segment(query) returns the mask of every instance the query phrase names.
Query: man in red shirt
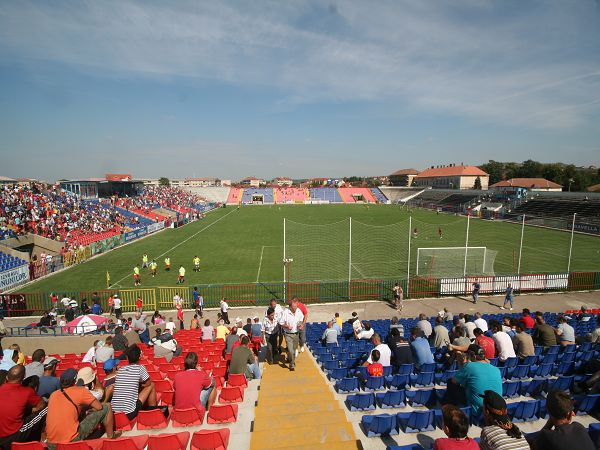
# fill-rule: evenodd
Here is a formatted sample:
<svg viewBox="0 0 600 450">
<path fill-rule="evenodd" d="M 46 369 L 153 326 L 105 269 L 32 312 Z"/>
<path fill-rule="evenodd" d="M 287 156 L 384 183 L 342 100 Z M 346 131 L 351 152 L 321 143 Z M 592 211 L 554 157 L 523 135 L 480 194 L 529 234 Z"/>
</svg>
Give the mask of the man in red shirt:
<svg viewBox="0 0 600 450">
<path fill-rule="evenodd" d="M 217 393 L 214 381 L 208 374 L 201 369 L 197 371 L 198 357 L 196 353 L 191 352 L 186 355 L 184 362 L 185 371 L 180 372 L 175 375 L 174 384 L 174 395 L 173 402 L 175 409 L 196 408 L 203 419 L 206 410 L 215 402 Z"/>
<path fill-rule="evenodd" d="M 45 401 L 35 393 L 31 387 L 25 387 L 21 385 L 25 375 L 25 368 L 21 365 L 15 365 L 8 371 L 6 383 L 0 386 L 0 418 L 0 449 L 10 449 L 12 442 L 22 442 L 39 441 L 44 428 L 47 410 Z M 31 408 L 31 414 L 25 418 L 26 411 Z"/>
<path fill-rule="evenodd" d="M 293 297 L 298 303 L 298 309 L 303 313 L 304 317 L 303 322 L 303 326 L 301 330 L 299 330 L 299 341 L 300 351 L 303 352 L 305 351 L 306 337 L 306 326 L 308 314 L 308 311 L 306 307 L 303 303 L 299 301 L 298 297 Z M 296 349 L 296 358 L 298 355 L 298 349 Z"/>
<path fill-rule="evenodd" d="M 478 345 L 483 349 L 486 359 L 491 359 L 495 357 L 495 343 L 493 339 L 489 337 L 485 336 L 482 330 L 477 327 L 474 331 L 475 339 L 474 343 Z"/>
<path fill-rule="evenodd" d="M 534 328 L 535 324 L 535 320 L 531 317 L 530 313 L 530 309 L 524 308 L 522 313 L 522 317 L 520 321 L 523 323 L 526 329 L 530 329 Z"/>
</svg>

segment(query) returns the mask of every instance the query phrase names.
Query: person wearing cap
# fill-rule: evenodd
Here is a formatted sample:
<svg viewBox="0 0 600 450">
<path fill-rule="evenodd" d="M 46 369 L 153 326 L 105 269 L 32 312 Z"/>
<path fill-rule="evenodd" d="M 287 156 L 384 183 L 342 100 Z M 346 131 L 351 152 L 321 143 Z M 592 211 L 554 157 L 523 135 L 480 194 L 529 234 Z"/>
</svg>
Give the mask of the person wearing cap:
<svg viewBox="0 0 600 450">
<path fill-rule="evenodd" d="M 502 378 L 499 369 L 489 363 L 482 348 L 475 344 L 471 344 L 468 349 L 467 354 L 461 353 L 457 354 L 457 362 L 461 369 L 457 372 L 452 380 L 454 386 L 458 385 L 464 388 L 467 402 L 471 406 L 474 416 L 479 415 L 483 404 L 481 395 L 487 390 L 491 390 L 501 395 L 502 393 Z M 449 403 L 457 403 L 450 400 Z M 447 390 L 450 391 L 450 385 Z"/>
<path fill-rule="evenodd" d="M 43 362 L 43 369 L 44 367 L 43 375 L 39 379 L 39 386 L 37 392 L 38 395 L 42 397 L 47 398 L 54 392 L 60 389 L 60 382 L 58 377 L 56 377 L 56 367 L 60 361 L 53 357 L 46 357 Z"/>
<path fill-rule="evenodd" d="M 487 389 L 482 396 L 483 400 L 483 409 L 485 425 L 482 429 L 480 439 L 480 448 L 483 450 L 529 450 L 529 444 L 516 424 L 512 423 L 511 419 L 508 415 L 507 410 L 507 405 L 502 396 L 495 392 Z"/>
<path fill-rule="evenodd" d="M 248 334 L 246 330 L 245 330 L 243 326 L 243 322 L 241 318 L 240 317 L 236 317 L 235 321 L 236 327 L 236 334 L 240 337 L 245 335 L 246 337 Z"/>
<path fill-rule="evenodd" d="M 104 401 L 109 402 L 111 401 L 114 388 L 114 385 L 116 378 L 118 366 L 121 361 L 120 359 L 113 358 L 105 361 L 103 365 L 103 369 L 106 375 L 103 382 L 104 394 Z"/>
<path fill-rule="evenodd" d="M 445 438 L 439 438 L 434 441 L 433 450 L 477 450 L 480 448 L 476 441 L 467 436 L 469 425 L 469 420 L 463 411 L 455 405 L 447 404 L 442 407 L 443 430 L 447 437 Z"/>
<path fill-rule="evenodd" d="M 61 389 L 52 394 L 48 402 L 48 411 L 46 423 L 46 434 L 49 448 L 53 448 L 56 444 L 86 440 L 101 422 L 104 426 L 107 437 L 111 439 L 121 436 L 121 432 L 114 430 L 114 418 L 110 404 L 101 404 L 86 387 L 78 385 L 78 374 L 75 369 L 69 368 L 60 376 Z M 86 380 L 79 380 L 79 384 L 88 380 L 91 375 L 95 376 L 92 370 L 92 374 L 85 374 Z M 86 415 L 80 420 L 82 413 Z"/>
<path fill-rule="evenodd" d="M 97 379 L 95 371 L 90 367 L 83 367 L 78 371 L 77 376 L 77 385 L 82 386 L 87 388 L 97 400 L 102 401 L 104 395 L 104 391 L 103 387 Z"/>
<path fill-rule="evenodd" d="M 25 378 L 35 375 L 39 377 L 43 376 L 44 371 L 43 362 L 46 356 L 44 349 L 36 349 L 32 355 L 32 362 L 26 365 L 25 366 Z"/>
<path fill-rule="evenodd" d="M 10 449 L 12 442 L 22 442 L 39 441 L 44 428 L 47 410 L 45 401 L 30 387 L 22 386 L 22 382 L 25 378 L 25 368 L 21 365 L 15 365 L 8 370 L 5 383 L 0 386 L 0 418 L 0 449 Z"/>
<path fill-rule="evenodd" d="M 533 435 L 527 437 L 532 450 L 563 450 L 575 447 L 579 450 L 594 450 L 596 447 L 590 437 L 586 428 L 581 424 L 577 422 L 572 422 L 575 413 L 573 410 L 573 403 L 569 394 L 563 391 L 552 391 L 547 394 L 546 405 L 549 418 L 547 422 L 539 432 Z"/>
</svg>

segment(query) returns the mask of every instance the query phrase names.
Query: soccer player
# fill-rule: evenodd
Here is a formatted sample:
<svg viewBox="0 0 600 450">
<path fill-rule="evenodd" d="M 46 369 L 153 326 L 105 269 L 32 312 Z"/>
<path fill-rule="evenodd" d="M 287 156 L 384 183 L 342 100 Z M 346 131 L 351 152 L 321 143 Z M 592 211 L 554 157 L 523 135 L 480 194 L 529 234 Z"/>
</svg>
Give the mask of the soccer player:
<svg viewBox="0 0 600 450">
<path fill-rule="evenodd" d="M 513 289 L 511 285 L 511 283 L 509 283 L 506 289 L 504 303 L 501 309 L 506 309 L 506 308 L 507 303 L 510 303 L 510 309 L 512 312 L 513 308 Z"/>
<path fill-rule="evenodd" d="M 443 237 L 443 232 L 440 226 L 438 229 L 438 234 L 440 239 L 444 238 Z"/>
<path fill-rule="evenodd" d="M 137 264 L 134 268 L 133 273 L 134 285 L 137 286 L 141 285 L 140 269 L 138 265 Z"/>
<path fill-rule="evenodd" d="M 142 268 L 147 268 L 149 267 L 149 263 L 148 256 L 145 252 L 142 257 Z"/>
<path fill-rule="evenodd" d="M 185 281 L 185 268 L 182 266 L 180 266 L 179 271 L 178 279 L 177 283 L 179 284 L 183 284 Z"/>
<path fill-rule="evenodd" d="M 418 238 L 418 229 L 416 226 L 413 231 L 413 238 Z"/>
<path fill-rule="evenodd" d="M 165 271 L 170 271 L 171 261 L 170 262 L 170 257 L 166 257 L 164 261 L 165 267 Z"/>
<path fill-rule="evenodd" d="M 157 269 L 158 265 L 154 259 L 153 259 L 149 266 L 150 268 L 151 273 L 152 277 L 155 277 L 157 272 Z"/>
<path fill-rule="evenodd" d="M 199 272 L 200 270 L 200 259 L 197 255 L 193 258 L 194 270 L 195 272 Z"/>
<path fill-rule="evenodd" d="M 395 283 L 394 287 L 393 288 L 393 294 L 394 296 L 396 309 L 400 312 L 403 308 L 402 299 L 403 301 L 403 290 L 399 283 Z"/>
</svg>

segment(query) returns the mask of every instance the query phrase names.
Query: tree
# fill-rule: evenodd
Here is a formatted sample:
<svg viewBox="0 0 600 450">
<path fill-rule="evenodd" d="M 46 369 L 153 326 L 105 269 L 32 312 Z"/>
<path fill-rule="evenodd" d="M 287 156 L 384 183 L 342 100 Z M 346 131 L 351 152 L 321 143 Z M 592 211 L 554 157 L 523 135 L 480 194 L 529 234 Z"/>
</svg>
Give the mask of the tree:
<svg viewBox="0 0 600 450">
<path fill-rule="evenodd" d="M 168 178 L 164 177 L 160 177 L 158 181 L 159 182 L 159 186 L 166 186 L 166 187 L 170 186 L 170 181 Z"/>
<path fill-rule="evenodd" d="M 484 171 L 489 174 L 489 184 L 491 185 L 503 180 L 504 172 L 504 164 L 500 162 L 497 162 L 493 160 L 490 160 L 486 163 L 479 167 Z"/>
<path fill-rule="evenodd" d="M 479 176 L 476 177 L 473 188 L 475 190 L 480 190 L 482 189 L 481 180 Z"/>
</svg>

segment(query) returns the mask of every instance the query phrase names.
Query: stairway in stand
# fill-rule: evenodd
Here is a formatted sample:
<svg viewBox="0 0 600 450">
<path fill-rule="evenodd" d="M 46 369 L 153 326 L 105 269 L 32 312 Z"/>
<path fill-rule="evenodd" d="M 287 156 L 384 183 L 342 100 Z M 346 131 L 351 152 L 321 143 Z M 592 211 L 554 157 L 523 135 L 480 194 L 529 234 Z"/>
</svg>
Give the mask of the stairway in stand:
<svg viewBox="0 0 600 450">
<path fill-rule="evenodd" d="M 323 378 L 313 359 L 307 352 L 296 358 L 296 370 L 292 372 L 278 365 L 266 365 L 261 381 L 250 446 L 251 450 L 276 449 L 307 449 L 326 448 L 331 450 L 340 449 L 357 449 L 357 442 L 353 428 L 346 418 L 345 414 L 327 383 Z"/>
</svg>

